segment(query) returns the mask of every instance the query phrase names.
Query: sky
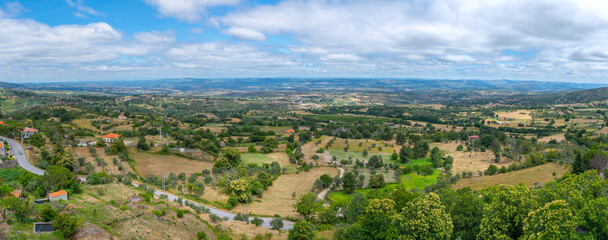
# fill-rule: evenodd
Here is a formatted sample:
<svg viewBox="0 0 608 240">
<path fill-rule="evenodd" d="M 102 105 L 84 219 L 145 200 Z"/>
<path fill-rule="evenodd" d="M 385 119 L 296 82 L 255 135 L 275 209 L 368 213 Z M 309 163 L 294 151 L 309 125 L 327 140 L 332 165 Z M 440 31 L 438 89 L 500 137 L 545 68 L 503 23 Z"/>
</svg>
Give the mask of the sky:
<svg viewBox="0 0 608 240">
<path fill-rule="evenodd" d="M 277 77 L 312 78 L 341 77 L 467 79 L 500 79 L 608 83 L 608 1 L 586 0 L 397 0 L 181 0 L 20 0 L 16 1 L 0 1 L 0 82 L 45 82 L 161 79 L 170 78 L 244 78 Z"/>
</svg>

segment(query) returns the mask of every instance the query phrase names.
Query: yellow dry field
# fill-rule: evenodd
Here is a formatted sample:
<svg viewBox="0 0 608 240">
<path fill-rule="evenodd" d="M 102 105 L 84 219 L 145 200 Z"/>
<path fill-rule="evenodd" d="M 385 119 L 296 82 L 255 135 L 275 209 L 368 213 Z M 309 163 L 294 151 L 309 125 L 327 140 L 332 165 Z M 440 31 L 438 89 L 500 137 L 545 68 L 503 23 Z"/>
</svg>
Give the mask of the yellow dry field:
<svg viewBox="0 0 608 240">
<path fill-rule="evenodd" d="M 332 139 L 331 137 L 327 136 L 322 136 L 321 138 L 313 139 L 313 140 L 306 143 L 302 146 L 301 150 L 304 155 L 305 156 L 301 159 L 307 163 L 311 162 L 315 162 L 312 158 L 312 156 L 316 154 L 320 157 L 321 163 L 324 162 L 330 162 L 332 161 L 332 157 L 329 153 L 329 151 L 324 151 L 324 153 L 316 153 L 316 151 L 320 148 L 324 148 L 324 147 L 328 141 Z M 322 141 L 318 144 L 315 144 L 315 143 L 320 140 Z"/>
<path fill-rule="evenodd" d="M 519 120 L 532 120 L 532 116 L 529 114 L 533 111 L 529 110 L 516 110 L 518 111 L 503 112 L 499 112 L 495 113 L 497 114 L 499 118 L 505 118 Z"/>
<path fill-rule="evenodd" d="M 150 174 L 157 176 L 162 176 L 167 177 L 171 171 L 176 174 L 183 172 L 187 175 L 194 173 L 200 172 L 204 169 L 211 169 L 213 164 L 210 162 L 197 161 L 173 155 L 160 155 L 136 151 L 132 151 L 128 154 L 135 160 L 135 170 L 143 177 L 144 177 Z"/>
<path fill-rule="evenodd" d="M 286 130 L 292 129 L 292 127 L 290 126 L 265 126 L 259 130 L 264 131 L 272 131 L 276 133 L 277 134 L 284 134 Z"/>
<path fill-rule="evenodd" d="M 242 235 L 246 235 L 248 238 L 246 239 L 253 239 L 257 235 L 262 235 L 271 234 L 271 239 L 276 240 L 283 240 L 287 239 L 288 235 L 287 231 L 282 231 L 280 234 L 278 230 L 273 230 L 261 227 L 257 227 L 253 224 L 248 224 L 241 221 L 224 221 L 219 223 L 224 227 L 229 227 L 232 232 L 233 239 L 241 239 Z M 210 222 L 210 219 L 202 218 Z"/>
<path fill-rule="evenodd" d="M 219 133 L 224 131 L 228 129 L 226 127 L 214 126 L 210 126 L 208 127 L 201 127 L 196 130 L 202 129 L 203 130 L 207 130 L 207 129 L 214 133 Z"/>
<path fill-rule="evenodd" d="M 561 134 L 556 134 L 549 136 L 544 137 L 537 140 L 540 142 L 546 143 L 552 140 L 557 140 L 555 141 L 560 142 L 564 140 L 565 140 L 564 134 L 563 133 Z"/>
<path fill-rule="evenodd" d="M 595 133 L 600 134 L 608 134 L 608 127 L 604 127 L 601 129 L 596 131 Z"/>
<path fill-rule="evenodd" d="M 338 176 L 339 172 L 338 168 L 324 167 L 311 168 L 308 172 L 302 172 L 295 174 L 285 174 L 278 177 L 263 195 L 259 202 L 255 201 L 247 206 L 248 211 L 255 214 L 270 216 L 277 214 L 283 217 L 289 216 L 295 218 L 299 218 L 298 214 L 294 212 L 292 205 L 303 195 L 310 192 L 313 186 L 315 180 L 319 179 L 320 175 L 327 174 L 332 177 Z M 239 204 L 234 210 L 234 212 L 244 212 L 246 207 L 242 204 Z M 291 196 L 295 193 L 295 197 Z"/>
<path fill-rule="evenodd" d="M 206 184 L 203 195 L 199 196 L 202 198 L 211 201 L 227 202 L 228 196 L 226 195 L 221 193 L 219 189 L 217 189 Z M 197 179 L 201 182 L 204 182 L 204 177 L 203 178 L 202 176 Z"/>
<path fill-rule="evenodd" d="M 476 177 L 458 180 L 451 188 L 457 189 L 469 186 L 473 189 L 483 189 L 483 188 L 495 185 L 515 185 L 522 183 L 529 187 L 533 187 L 535 182 L 540 184 L 538 185 L 543 185 L 553 180 L 554 178 L 553 173 L 556 173 L 555 177 L 559 177 L 569 171 L 568 167 L 554 163 L 546 163 L 546 164 L 516 171 L 489 176 Z"/>
<path fill-rule="evenodd" d="M 458 145 L 462 144 L 465 150 L 464 144 L 455 141 L 450 143 L 431 143 L 430 148 L 438 147 L 441 150 L 448 156 L 452 156 L 454 159 L 453 167 L 452 171 L 455 175 L 457 173 L 461 173 L 464 171 L 471 171 L 475 175 L 480 171 L 484 171 L 488 168 L 490 164 L 493 164 L 500 168 L 504 166 L 508 167 L 512 160 L 501 157 L 500 163 L 494 163 L 495 156 L 491 151 L 481 152 L 473 152 L 455 151 Z"/>
<path fill-rule="evenodd" d="M 87 162 L 89 162 L 95 166 L 95 171 L 99 172 L 100 171 L 104 171 L 110 174 L 121 174 L 119 173 L 125 174 L 129 172 L 132 172 L 131 168 L 127 162 L 121 162 L 117 155 L 106 155 L 103 148 L 95 148 L 99 157 L 103 159 L 108 164 L 104 167 L 98 165 L 95 160 L 91 155 L 88 147 L 73 147 L 72 150 L 74 154 L 75 159 L 78 159 L 80 157 L 85 157 Z M 118 170 L 118 166 L 113 164 L 113 158 L 118 159 L 118 165 L 123 165 L 123 170 L 121 171 Z M 80 167 L 84 170 L 84 165 Z"/>
</svg>

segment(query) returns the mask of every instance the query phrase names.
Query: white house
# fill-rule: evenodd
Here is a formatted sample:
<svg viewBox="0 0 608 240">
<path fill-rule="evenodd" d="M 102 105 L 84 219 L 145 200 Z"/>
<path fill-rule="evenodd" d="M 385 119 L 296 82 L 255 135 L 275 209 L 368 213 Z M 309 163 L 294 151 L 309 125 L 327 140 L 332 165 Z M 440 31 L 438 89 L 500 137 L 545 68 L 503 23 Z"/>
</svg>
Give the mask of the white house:
<svg viewBox="0 0 608 240">
<path fill-rule="evenodd" d="M 22 137 L 25 139 L 29 138 L 32 134 L 34 134 L 38 132 L 38 129 L 26 127 L 21 133 L 22 133 Z"/>
<path fill-rule="evenodd" d="M 68 195 L 66 191 L 65 190 L 61 190 L 56 192 L 50 193 L 49 194 L 49 201 L 54 201 L 63 200 L 67 201 L 68 199 Z"/>
<path fill-rule="evenodd" d="M 111 143 L 118 139 L 119 139 L 120 136 L 117 134 L 114 133 L 110 133 L 102 137 L 105 142 L 107 143 Z"/>
</svg>

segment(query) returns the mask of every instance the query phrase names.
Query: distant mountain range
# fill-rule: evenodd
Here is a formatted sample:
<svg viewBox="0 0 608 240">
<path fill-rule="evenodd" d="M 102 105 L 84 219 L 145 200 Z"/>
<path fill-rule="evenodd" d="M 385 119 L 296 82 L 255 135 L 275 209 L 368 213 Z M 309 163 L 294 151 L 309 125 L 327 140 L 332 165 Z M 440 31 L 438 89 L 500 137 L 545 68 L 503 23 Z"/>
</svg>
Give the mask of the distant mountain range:
<svg viewBox="0 0 608 240">
<path fill-rule="evenodd" d="M 41 83 L 19 84 L 1 83 L 0 87 L 19 88 L 42 90 L 64 90 L 84 92 L 99 92 L 117 94 L 130 94 L 145 93 L 168 94 L 180 93 L 196 95 L 214 91 L 229 92 L 284 91 L 318 91 L 341 92 L 396 92 L 394 93 L 440 90 L 445 91 L 453 90 L 458 91 L 487 91 L 504 93 L 521 92 L 541 93 L 580 90 L 607 87 L 607 84 L 552 82 L 504 80 L 456 80 L 434 79 L 362 79 L 334 78 L 312 79 L 286 78 L 243 78 L 239 79 L 171 79 L 127 81 L 110 81 L 55 83 Z"/>
</svg>

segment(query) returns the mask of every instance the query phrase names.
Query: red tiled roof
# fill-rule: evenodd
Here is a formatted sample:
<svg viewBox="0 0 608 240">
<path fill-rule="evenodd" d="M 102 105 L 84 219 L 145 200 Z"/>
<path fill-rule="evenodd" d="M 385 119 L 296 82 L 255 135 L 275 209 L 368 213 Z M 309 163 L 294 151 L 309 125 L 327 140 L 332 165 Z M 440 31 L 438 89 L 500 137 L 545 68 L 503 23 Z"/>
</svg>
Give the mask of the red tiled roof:
<svg viewBox="0 0 608 240">
<path fill-rule="evenodd" d="M 2 121 L 0 121 L 0 125 L 4 125 L 6 124 Z"/>
<path fill-rule="evenodd" d="M 293 129 L 289 129 L 284 132 L 286 133 L 293 133 L 296 131 Z"/>
<path fill-rule="evenodd" d="M 64 190 L 61 190 L 56 192 L 50 193 L 49 192 L 49 196 L 54 198 L 55 197 L 62 196 L 60 195 L 65 195 L 68 193 Z"/>
<path fill-rule="evenodd" d="M 109 138 L 118 139 L 120 136 L 118 134 L 112 133 L 110 133 L 106 135 L 101 138 Z"/>
<path fill-rule="evenodd" d="M 473 135 L 469 137 L 472 139 L 479 139 L 479 136 L 477 135 Z"/>
<path fill-rule="evenodd" d="M 11 194 L 18 198 L 21 196 L 22 191 L 18 189 L 13 191 L 12 190 Z"/>
<path fill-rule="evenodd" d="M 33 133 L 38 132 L 38 129 L 26 127 L 22 132 L 27 133 Z"/>
</svg>

